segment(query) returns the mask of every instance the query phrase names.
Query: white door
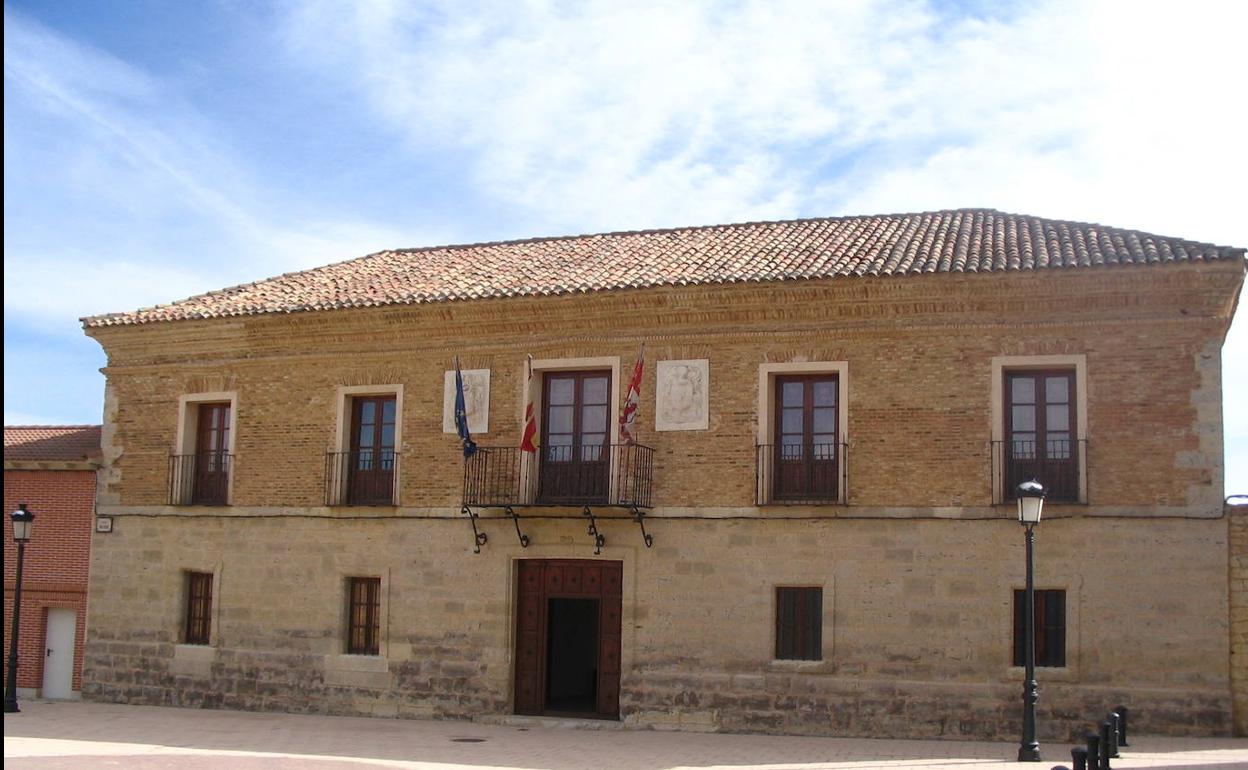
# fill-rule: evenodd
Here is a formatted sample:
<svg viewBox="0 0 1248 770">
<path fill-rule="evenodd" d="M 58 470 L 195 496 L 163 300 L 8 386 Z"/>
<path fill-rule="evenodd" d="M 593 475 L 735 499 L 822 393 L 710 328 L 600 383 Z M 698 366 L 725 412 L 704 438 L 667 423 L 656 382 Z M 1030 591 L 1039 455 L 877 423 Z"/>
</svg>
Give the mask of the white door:
<svg viewBox="0 0 1248 770">
<path fill-rule="evenodd" d="M 72 690 L 75 634 L 76 630 L 76 609 L 48 609 L 45 642 L 45 653 L 42 697 L 52 699 L 66 699 L 72 697 Z"/>
</svg>

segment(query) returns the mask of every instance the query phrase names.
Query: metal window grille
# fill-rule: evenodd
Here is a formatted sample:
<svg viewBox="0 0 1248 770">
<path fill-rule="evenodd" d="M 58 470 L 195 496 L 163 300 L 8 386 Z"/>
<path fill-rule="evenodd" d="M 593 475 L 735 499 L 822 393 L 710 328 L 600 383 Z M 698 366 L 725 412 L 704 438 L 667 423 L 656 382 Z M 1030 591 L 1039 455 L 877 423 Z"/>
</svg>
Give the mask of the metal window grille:
<svg viewBox="0 0 1248 770">
<path fill-rule="evenodd" d="M 187 572 L 187 596 L 184 640 L 186 644 L 201 645 L 208 645 L 210 641 L 213 573 Z"/>
<path fill-rule="evenodd" d="M 374 655 L 379 654 L 380 619 L 380 577 L 351 577 L 349 581 L 348 636 L 347 654 Z"/>
</svg>

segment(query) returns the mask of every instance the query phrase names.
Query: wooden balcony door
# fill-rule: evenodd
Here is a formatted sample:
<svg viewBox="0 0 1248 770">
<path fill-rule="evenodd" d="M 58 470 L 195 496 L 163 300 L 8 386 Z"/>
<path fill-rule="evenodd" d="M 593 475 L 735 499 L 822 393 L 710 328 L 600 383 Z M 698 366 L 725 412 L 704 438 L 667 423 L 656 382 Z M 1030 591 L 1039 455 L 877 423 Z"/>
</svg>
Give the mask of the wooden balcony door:
<svg viewBox="0 0 1248 770">
<path fill-rule="evenodd" d="M 392 396 L 354 397 L 350 453 L 347 459 L 348 479 L 347 503 L 353 505 L 391 505 L 394 501 L 396 398 Z"/>
<path fill-rule="evenodd" d="M 591 560 L 522 560 L 518 564 L 515 665 L 515 713 L 532 715 L 553 714 L 612 719 L 618 718 L 621 652 L 622 562 Z"/>
<path fill-rule="evenodd" d="M 538 498 L 540 502 L 570 504 L 604 502 L 608 497 L 610 448 L 609 434 L 610 374 L 604 371 L 587 372 L 558 372 L 545 374 L 543 395 L 544 417 L 542 424 L 542 457 Z"/>
<path fill-rule="evenodd" d="M 1078 444 L 1075 428 L 1075 380 L 1074 371 L 1013 371 L 1006 374 L 1007 426 L 1005 490 L 1011 496 L 1019 483 L 1035 478 L 1046 487 L 1048 499 L 1074 502 L 1079 499 L 1079 477 Z"/>
<path fill-rule="evenodd" d="M 773 499 L 781 501 L 837 501 L 839 491 L 838 376 L 833 374 L 776 377 L 774 482 Z"/>
<path fill-rule="evenodd" d="M 230 403 L 205 403 L 198 405 L 196 445 L 192 486 L 191 503 L 195 505 L 225 505 L 228 496 L 229 474 Z"/>
</svg>

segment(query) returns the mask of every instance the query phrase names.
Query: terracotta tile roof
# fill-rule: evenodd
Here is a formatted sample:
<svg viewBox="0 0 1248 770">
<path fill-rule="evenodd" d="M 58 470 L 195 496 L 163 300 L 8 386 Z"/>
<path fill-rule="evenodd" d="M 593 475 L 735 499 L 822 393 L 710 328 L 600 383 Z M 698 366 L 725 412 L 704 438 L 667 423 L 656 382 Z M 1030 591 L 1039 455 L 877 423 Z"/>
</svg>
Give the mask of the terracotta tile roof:
<svg viewBox="0 0 1248 770">
<path fill-rule="evenodd" d="M 64 462 L 85 461 L 99 458 L 101 453 L 101 425 L 78 425 L 74 426 L 4 426 L 4 461 L 60 461 Z"/>
<path fill-rule="evenodd" d="M 980 208 L 922 213 L 809 219 L 616 233 L 385 251 L 340 263 L 200 295 L 168 305 L 82 319 L 86 327 L 148 323 L 162 321 L 502 297 L 546 295 L 642 287 L 860 276 L 891 276 L 951 272 L 999 272 L 1243 259 L 1244 250 L 1086 223 L 1066 222 Z"/>
</svg>

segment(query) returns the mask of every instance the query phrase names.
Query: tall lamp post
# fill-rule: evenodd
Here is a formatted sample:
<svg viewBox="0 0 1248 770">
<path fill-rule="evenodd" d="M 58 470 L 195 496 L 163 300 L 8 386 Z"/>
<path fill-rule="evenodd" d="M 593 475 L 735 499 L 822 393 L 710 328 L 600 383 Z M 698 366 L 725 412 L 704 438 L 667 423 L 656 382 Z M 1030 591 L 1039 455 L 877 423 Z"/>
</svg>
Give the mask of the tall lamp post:
<svg viewBox="0 0 1248 770">
<path fill-rule="evenodd" d="M 18 550 L 14 596 L 12 610 L 11 642 L 8 660 L 8 668 L 5 687 L 3 713 L 19 713 L 16 693 L 17 685 L 18 649 L 20 622 L 20 609 L 24 553 L 25 544 L 30 538 L 33 525 L 34 514 L 27 509 L 27 504 L 19 504 L 19 509 L 11 514 L 13 530 L 13 538 Z"/>
<path fill-rule="evenodd" d="M 1026 576 L 1025 589 L 1024 634 L 1025 678 L 1023 693 L 1023 732 L 1018 753 L 1018 762 L 1041 762 L 1040 749 L 1036 736 L 1035 705 L 1039 697 L 1038 686 L 1035 676 L 1035 635 L 1033 566 L 1034 528 L 1040 521 L 1046 490 L 1038 481 L 1032 479 L 1019 485 L 1017 491 L 1018 517 L 1026 532 Z"/>
</svg>

